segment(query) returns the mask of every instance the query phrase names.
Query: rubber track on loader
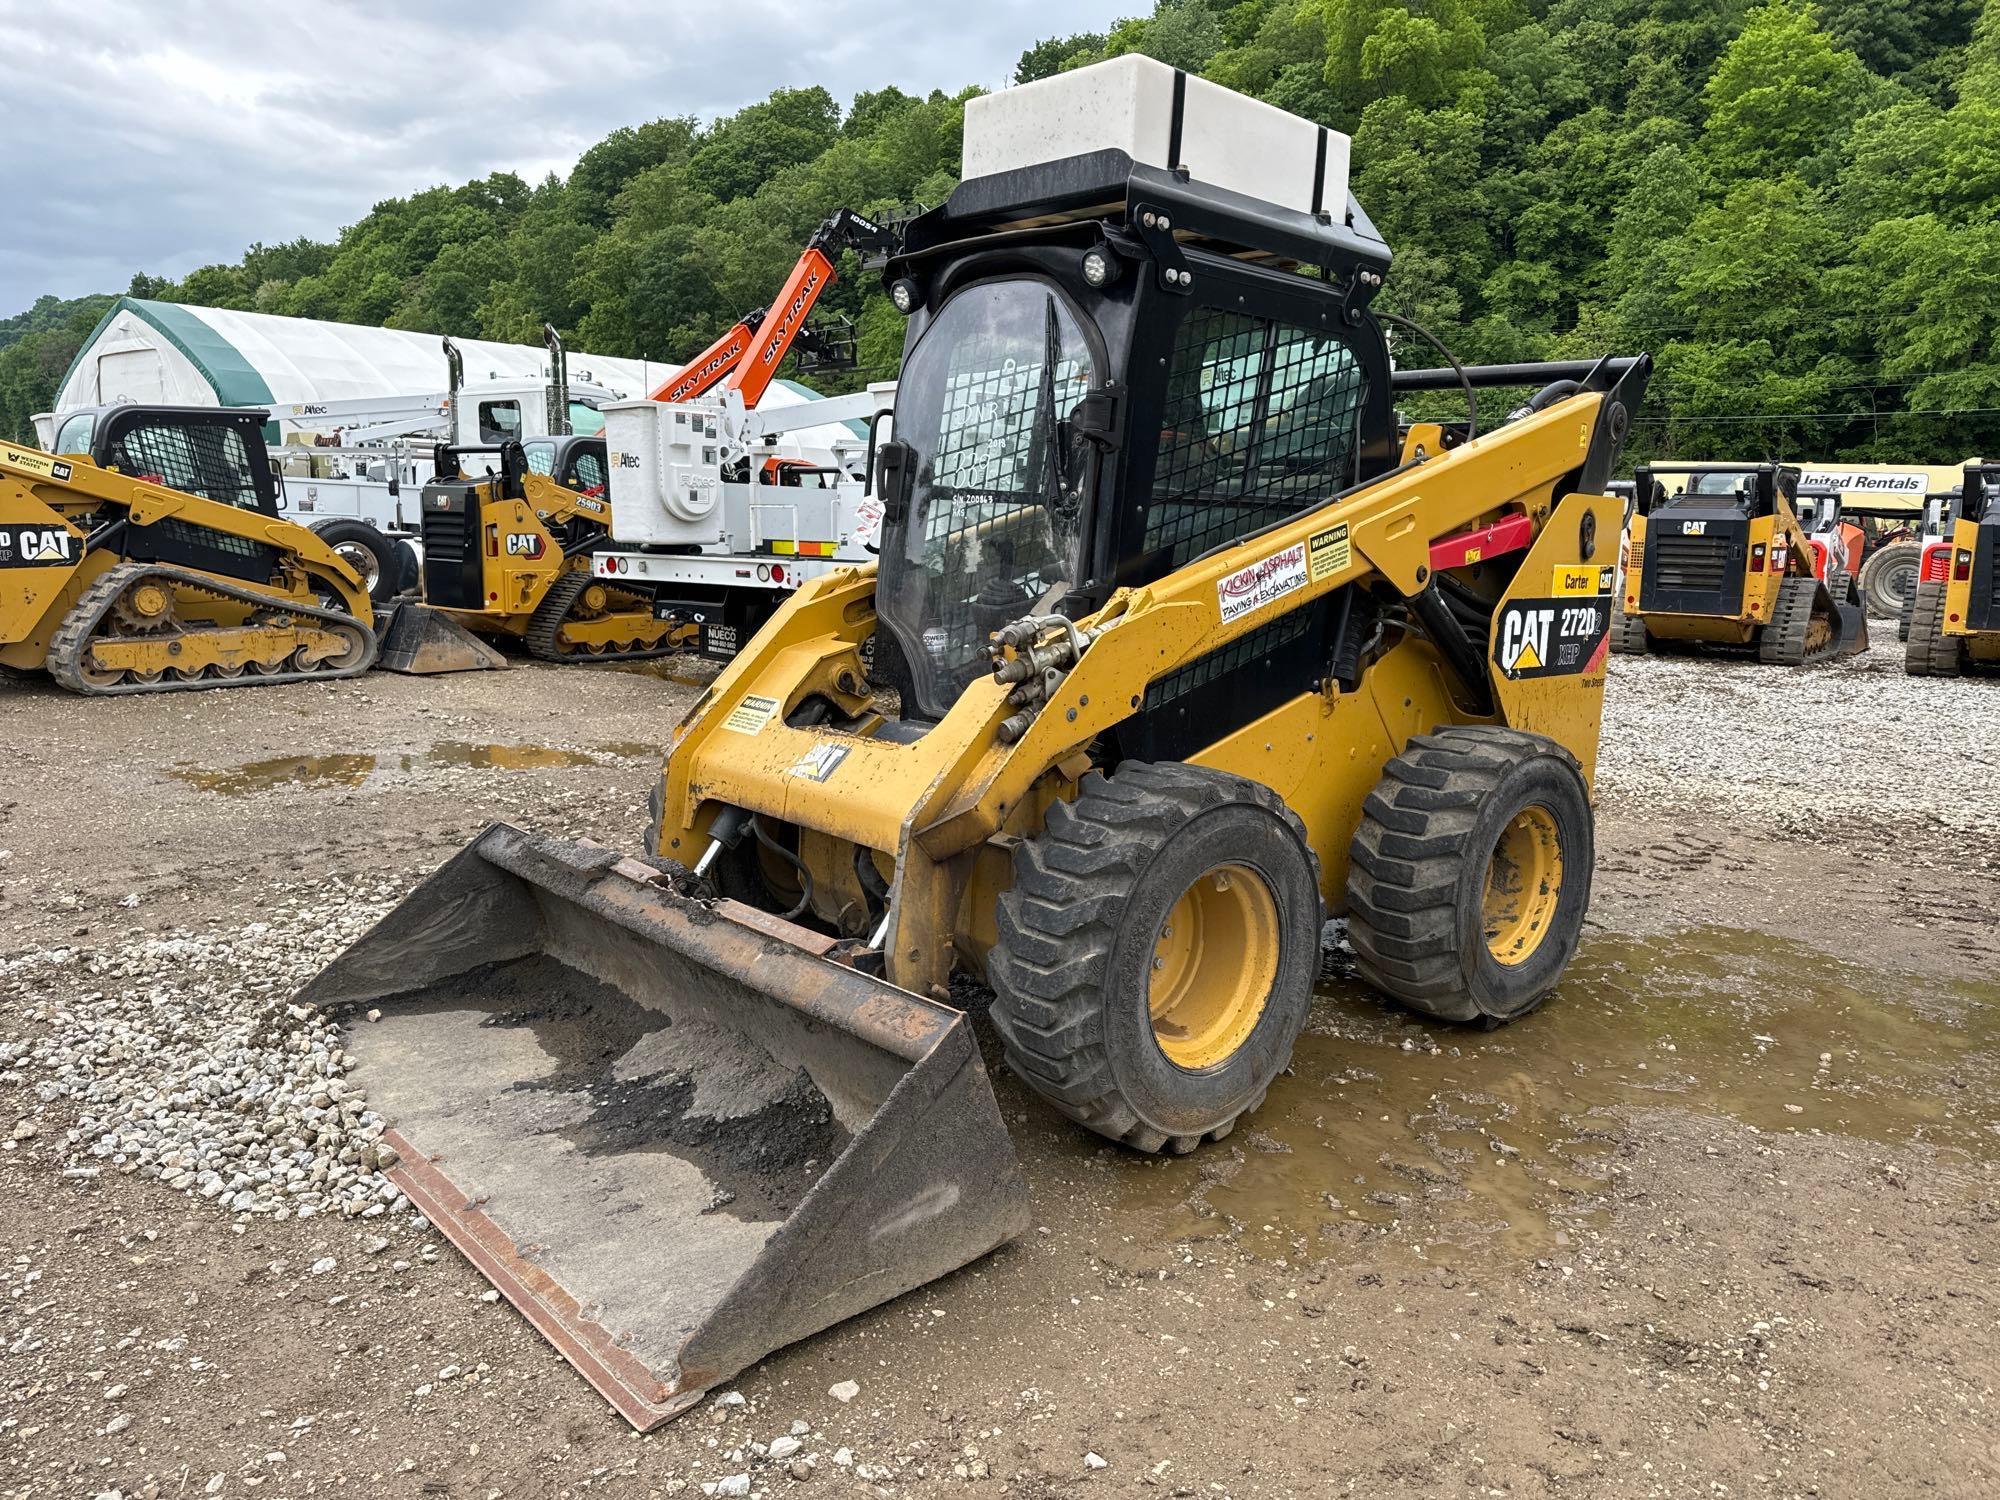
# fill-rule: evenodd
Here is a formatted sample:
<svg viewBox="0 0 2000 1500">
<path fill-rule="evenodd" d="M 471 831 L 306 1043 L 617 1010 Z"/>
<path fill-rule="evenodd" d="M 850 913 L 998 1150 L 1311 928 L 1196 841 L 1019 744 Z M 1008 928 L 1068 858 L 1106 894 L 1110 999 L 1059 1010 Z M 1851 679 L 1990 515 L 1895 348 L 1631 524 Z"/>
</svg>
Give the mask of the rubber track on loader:
<svg viewBox="0 0 2000 1500">
<path fill-rule="evenodd" d="M 595 579 L 589 573 L 573 572 L 559 577 L 551 586 L 532 616 L 523 638 L 527 649 L 534 659 L 558 663 L 636 660 L 674 655 L 680 649 L 675 646 L 657 646 L 631 650 L 605 651 L 565 651 L 560 644 L 560 633 L 577 601 Z"/>
<path fill-rule="evenodd" d="M 1828 634 L 1825 643 L 1816 649 L 1807 650 L 1817 597 L 1822 585 L 1817 578 L 1794 575 L 1782 583 L 1771 621 L 1765 628 L 1759 643 L 1759 657 L 1766 664 L 1792 666 L 1812 664 L 1836 656 L 1842 647 L 1838 612 L 1827 618 Z"/>
<path fill-rule="evenodd" d="M 379 643 L 371 626 L 344 612 L 282 599 L 250 587 L 229 584 L 199 571 L 147 563 L 123 563 L 111 568 L 90 586 L 62 621 L 52 639 L 46 665 L 53 679 L 66 690 L 85 696 L 118 696 L 173 691 L 330 681 L 360 675 L 372 667 Z M 263 610 L 331 622 L 358 630 L 364 641 L 362 659 L 348 667 L 255 673 L 248 671 L 234 677 L 165 678 L 155 683 L 124 681 L 111 684 L 93 684 L 82 675 L 82 662 L 96 631 L 121 595 L 145 576 L 167 580 L 172 587 L 192 589 L 217 597 L 250 603 Z M 178 631 L 183 636 L 238 627 L 198 626 Z"/>
<path fill-rule="evenodd" d="M 1614 611 L 1610 639 L 1610 649 L 1614 654 L 1629 655 L 1643 655 L 1649 652 L 1649 640 L 1642 618 L 1628 614 L 1620 604 Z"/>
<path fill-rule="evenodd" d="M 1915 591 L 1905 647 L 1906 674 L 1914 676 L 1955 677 L 1963 675 L 1963 653 L 1960 640 L 1943 634 L 1946 588 L 1942 581 L 1920 582 Z"/>
</svg>

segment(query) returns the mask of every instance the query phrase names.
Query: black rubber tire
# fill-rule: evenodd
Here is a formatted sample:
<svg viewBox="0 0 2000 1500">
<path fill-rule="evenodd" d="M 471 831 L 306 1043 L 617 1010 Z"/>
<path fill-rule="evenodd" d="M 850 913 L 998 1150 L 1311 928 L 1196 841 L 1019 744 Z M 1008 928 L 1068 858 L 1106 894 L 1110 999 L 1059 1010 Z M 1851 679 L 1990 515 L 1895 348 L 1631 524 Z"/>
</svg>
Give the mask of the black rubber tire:
<svg viewBox="0 0 2000 1500">
<path fill-rule="evenodd" d="M 394 598 L 419 596 L 421 589 L 421 566 L 418 550 L 410 541 L 400 539 L 393 542 Z"/>
<path fill-rule="evenodd" d="M 1011 1070 L 1066 1115 L 1100 1134 L 1142 1151 L 1189 1152 L 1204 1139 L 1219 1140 L 1262 1102 L 1271 1083 L 1289 1064 L 1320 967 L 1323 910 L 1316 858 L 1301 821 L 1269 787 L 1192 765 L 1126 762 L 1111 776 L 1086 774 L 1075 801 L 1052 806 L 1042 832 L 1015 845 L 1012 888 L 998 901 L 998 939 L 986 966 L 996 997 L 991 1014 Z M 1184 892 L 1206 873 L 1228 863 L 1254 869 L 1276 906 L 1279 940 L 1273 985 L 1250 1032 L 1225 1059 L 1197 1071 L 1176 1066 L 1156 1040 L 1148 1004 L 1153 955 L 1162 925 Z"/>
<path fill-rule="evenodd" d="M 326 545 L 338 549 L 344 546 L 364 550 L 373 557 L 372 579 L 365 568 L 363 581 L 369 588 L 371 602 L 377 606 L 384 605 L 402 591 L 403 564 L 398 558 L 395 544 L 373 525 L 355 518 L 335 517 L 314 523 L 311 529 Z"/>
<path fill-rule="evenodd" d="M 1905 599 L 1899 613 L 1897 636 L 1898 642 L 1907 644 L 1910 636 L 1912 620 L 1916 603 L 1917 591 L 1913 588 Z"/>
<path fill-rule="evenodd" d="M 1913 597 L 1921 565 L 1923 543 L 1912 539 L 1888 543 L 1867 558 L 1860 569 L 1858 580 L 1864 604 L 1872 618 L 1900 618 Z"/>
<path fill-rule="evenodd" d="M 1959 638 L 1946 636 L 1943 631 L 1947 585 L 1943 580 L 1921 581 L 1915 595 L 1908 636 L 1905 645 L 1905 672 L 1910 676 L 1958 677 L 1963 674 L 1964 658 L 1963 642 Z"/>
<path fill-rule="evenodd" d="M 1550 995 L 1576 951 L 1589 898 L 1594 858 L 1594 824 L 1586 785 L 1576 759 L 1555 740 L 1498 726 L 1462 726 L 1412 738 L 1403 753 L 1391 759 L 1367 800 L 1351 844 L 1348 883 L 1348 934 L 1361 975 L 1374 987 L 1412 1010 L 1442 1021 L 1498 1023 L 1528 1014 Z M 1517 965 L 1498 962 L 1487 944 L 1483 906 L 1488 870 L 1503 830 L 1529 806 L 1545 809 L 1555 826 L 1564 874 L 1547 930 L 1531 954 Z"/>
<path fill-rule="evenodd" d="M 1628 614 L 1621 603 L 1615 608 L 1610 635 L 1610 650 L 1612 654 L 1629 655 L 1646 655 L 1650 647 L 1650 639 L 1641 617 Z"/>
</svg>

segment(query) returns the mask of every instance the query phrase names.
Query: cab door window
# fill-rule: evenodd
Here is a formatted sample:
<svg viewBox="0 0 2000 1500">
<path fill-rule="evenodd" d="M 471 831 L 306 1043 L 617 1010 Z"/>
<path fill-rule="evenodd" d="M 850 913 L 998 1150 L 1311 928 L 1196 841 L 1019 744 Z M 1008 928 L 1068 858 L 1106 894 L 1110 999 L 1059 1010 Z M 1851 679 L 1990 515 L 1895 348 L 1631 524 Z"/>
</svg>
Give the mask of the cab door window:
<svg viewBox="0 0 2000 1500">
<path fill-rule="evenodd" d="M 593 449 L 585 448 L 579 450 L 574 457 L 568 482 L 570 487 L 589 496 L 603 492 L 606 480 L 606 468 L 604 456 Z"/>
<path fill-rule="evenodd" d="M 513 400 L 481 401 L 476 409 L 481 443 L 499 443 L 519 439 L 522 429 L 522 420 L 520 402 Z"/>
</svg>

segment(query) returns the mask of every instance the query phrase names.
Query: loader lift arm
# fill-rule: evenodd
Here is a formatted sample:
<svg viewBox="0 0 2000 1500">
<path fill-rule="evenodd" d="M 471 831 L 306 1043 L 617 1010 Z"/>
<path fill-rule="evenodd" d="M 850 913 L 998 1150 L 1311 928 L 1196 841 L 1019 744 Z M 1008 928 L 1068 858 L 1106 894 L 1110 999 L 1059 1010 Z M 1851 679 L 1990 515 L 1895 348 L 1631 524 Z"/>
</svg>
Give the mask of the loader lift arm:
<svg viewBox="0 0 2000 1500">
<path fill-rule="evenodd" d="M 842 250 L 886 251 L 895 247 L 894 233 L 844 207 L 823 222 L 809 240 L 776 299 L 765 309 L 750 313 L 650 393 L 650 400 L 665 402 L 691 401 L 722 385 L 740 391 L 746 407 L 756 407 L 794 346 L 810 350 L 825 348 L 806 320 L 823 294 L 838 279 L 833 257 Z"/>
</svg>

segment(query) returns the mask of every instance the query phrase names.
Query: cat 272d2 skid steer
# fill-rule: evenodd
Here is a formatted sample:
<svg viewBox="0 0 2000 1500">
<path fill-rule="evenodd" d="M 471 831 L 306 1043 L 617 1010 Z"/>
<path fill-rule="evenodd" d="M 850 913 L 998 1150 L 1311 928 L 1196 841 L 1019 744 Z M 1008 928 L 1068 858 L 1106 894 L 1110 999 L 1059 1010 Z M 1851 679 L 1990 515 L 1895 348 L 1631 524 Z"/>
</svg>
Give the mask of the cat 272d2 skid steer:
<svg viewBox="0 0 2000 1500">
<path fill-rule="evenodd" d="M 885 515 L 879 566 L 835 570 L 801 587 L 720 674 L 673 734 L 644 858 L 495 825 L 447 864 L 305 989 L 321 1006 L 382 1011 L 349 1034 L 372 1103 L 393 1123 L 394 1179 L 637 1425 L 666 1419 L 763 1354 L 965 1264 L 1026 1227 L 1026 1193 L 967 1019 L 949 1004 L 954 971 L 988 981 L 1007 1066 L 1067 1117 L 1137 1150 L 1186 1152 L 1227 1134 L 1286 1066 L 1310 1005 L 1326 913 L 1342 913 L 1364 977 L 1423 1014 L 1475 1023 L 1520 1017 L 1550 995 L 1577 945 L 1594 863 L 1591 802 L 1622 507 L 1603 492 L 1650 369 L 1644 356 L 1560 366 L 1392 372 L 1377 293 L 1391 254 L 1347 192 L 1344 138 L 1136 56 L 970 102 L 962 186 L 911 226 L 883 276 L 909 323 L 893 430 L 874 466 Z M 1466 422 L 1398 424 L 1395 393 L 1466 387 Z M 1509 422 L 1478 431 L 1477 386 L 1541 386 Z"/>
</svg>

